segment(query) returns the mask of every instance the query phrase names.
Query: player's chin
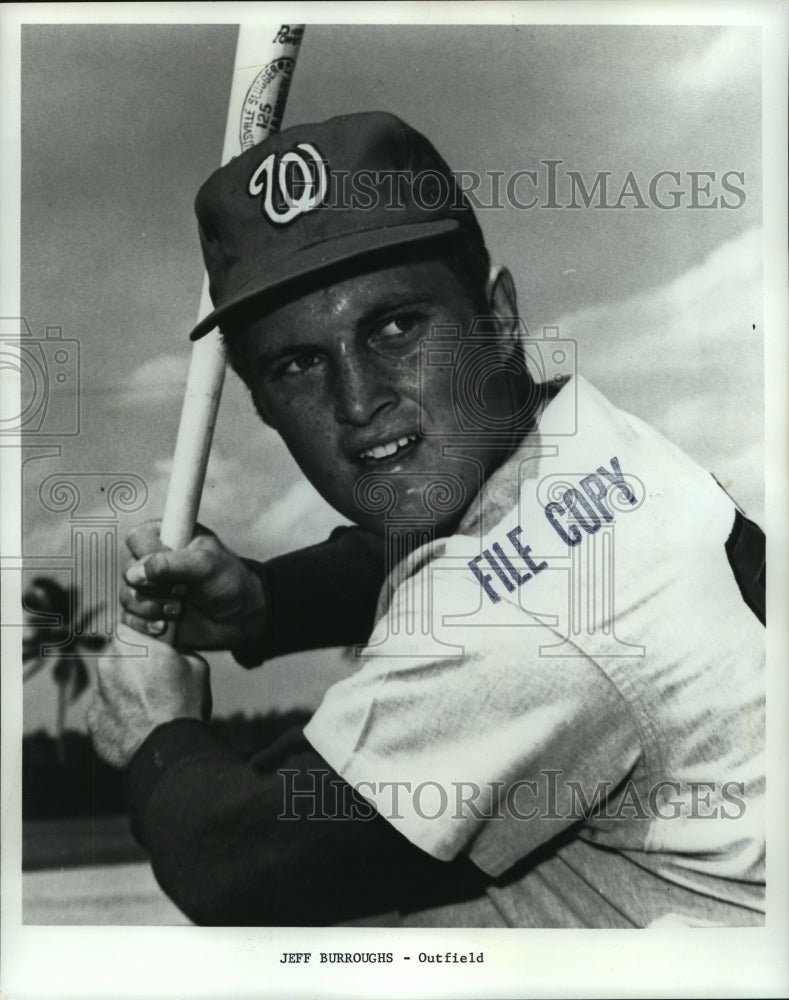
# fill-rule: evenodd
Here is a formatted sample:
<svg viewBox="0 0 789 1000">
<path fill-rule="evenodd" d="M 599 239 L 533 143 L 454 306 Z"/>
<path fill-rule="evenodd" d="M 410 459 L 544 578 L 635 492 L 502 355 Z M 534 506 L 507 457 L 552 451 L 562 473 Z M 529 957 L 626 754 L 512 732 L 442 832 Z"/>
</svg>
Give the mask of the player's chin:
<svg viewBox="0 0 789 1000">
<path fill-rule="evenodd" d="M 455 531 L 462 515 L 459 511 L 448 515 L 443 513 L 426 516 L 424 505 L 419 505 L 410 510 L 404 505 L 400 505 L 393 513 L 373 515 L 366 511 L 345 512 L 356 525 L 371 534 L 388 540 L 390 544 L 388 551 L 389 557 L 398 561 L 411 551 L 434 540 L 451 534 Z"/>
<path fill-rule="evenodd" d="M 376 474 L 365 480 L 359 480 L 355 491 L 353 507 L 343 512 L 358 525 L 375 534 L 386 535 L 394 532 L 404 538 L 406 534 L 415 533 L 426 540 L 449 533 L 459 522 L 466 507 L 466 494 L 456 477 L 449 480 L 434 473 L 411 474 L 403 471 L 389 475 Z"/>
</svg>

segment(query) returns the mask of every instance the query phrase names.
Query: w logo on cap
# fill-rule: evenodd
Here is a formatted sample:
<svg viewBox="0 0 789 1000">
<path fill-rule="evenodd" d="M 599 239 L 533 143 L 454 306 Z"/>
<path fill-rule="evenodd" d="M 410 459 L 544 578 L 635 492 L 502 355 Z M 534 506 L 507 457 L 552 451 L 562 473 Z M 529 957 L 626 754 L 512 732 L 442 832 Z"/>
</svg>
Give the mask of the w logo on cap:
<svg viewBox="0 0 789 1000">
<path fill-rule="evenodd" d="M 329 187 L 329 174 L 326 160 L 314 146 L 308 143 L 298 143 L 294 149 L 278 156 L 274 153 L 269 154 L 257 167 L 249 180 L 248 192 L 253 198 L 264 194 L 262 202 L 262 212 L 273 224 L 286 225 L 300 215 L 313 211 L 324 201 Z"/>
</svg>

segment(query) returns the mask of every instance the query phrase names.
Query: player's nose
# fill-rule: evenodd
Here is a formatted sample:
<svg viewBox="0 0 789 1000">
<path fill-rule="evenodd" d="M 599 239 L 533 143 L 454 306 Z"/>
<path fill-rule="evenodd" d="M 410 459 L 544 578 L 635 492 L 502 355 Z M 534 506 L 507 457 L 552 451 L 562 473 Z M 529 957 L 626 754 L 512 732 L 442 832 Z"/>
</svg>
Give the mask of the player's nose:
<svg viewBox="0 0 789 1000">
<path fill-rule="evenodd" d="M 389 382 L 370 359 L 366 359 L 354 353 L 344 355 L 339 361 L 335 369 L 334 390 L 335 418 L 340 422 L 360 426 L 367 424 L 378 414 L 396 404 L 398 397 L 395 387 Z"/>
</svg>

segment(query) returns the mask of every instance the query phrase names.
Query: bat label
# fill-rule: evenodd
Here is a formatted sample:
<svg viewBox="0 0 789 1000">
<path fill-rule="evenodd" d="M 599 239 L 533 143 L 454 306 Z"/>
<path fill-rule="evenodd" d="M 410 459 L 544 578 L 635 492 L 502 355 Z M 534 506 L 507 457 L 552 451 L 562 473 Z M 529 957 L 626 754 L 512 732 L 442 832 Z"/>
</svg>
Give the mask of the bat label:
<svg viewBox="0 0 789 1000">
<path fill-rule="evenodd" d="M 270 133 L 278 130 L 282 121 L 289 83 L 295 66 L 295 60 L 288 57 L 282 57 L 263 67 L 252 83 L 244 100 L 241 112 L 239 139 L 242 152 L 261 141 Z"/>
<path fill-rule="evenodd" d="M 301 42 L 304 31 L 302 26 L 293 26 L 282 24 L 272 43 L 287 45 L 297 45 Z"/>
</svg>

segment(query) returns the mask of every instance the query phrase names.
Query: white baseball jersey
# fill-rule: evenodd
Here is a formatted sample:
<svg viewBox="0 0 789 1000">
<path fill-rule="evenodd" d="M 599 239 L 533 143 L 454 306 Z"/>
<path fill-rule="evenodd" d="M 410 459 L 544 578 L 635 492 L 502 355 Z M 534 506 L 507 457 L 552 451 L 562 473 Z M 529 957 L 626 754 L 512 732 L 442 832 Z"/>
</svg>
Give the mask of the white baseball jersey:
<svg viewBox="0 0 789 1000">
<path fill-rule="evenodd" d="M 417 549 L 389 575 L 381 596 L 376 625 L 354 675 L 332 687 L 305 732 L 315 749 L 408 839 L 440 860 L 465 853 L 493 879 L 484 899 L 409 917 L 411 923 L 480 926 L 644 926 L 660 922 L 742 925 L 762 922 L 764 898 L 763 790 L 764 630 L 754 607 L 760 561 L 750 564 L 746 533 L 753 530 L 712 477 L 645 423 L 616 409 L 582 378 L 573 379 L 543 411 L 539 428 L 494 474 L 466 513 L 456 534 Z"/>
</svg>

